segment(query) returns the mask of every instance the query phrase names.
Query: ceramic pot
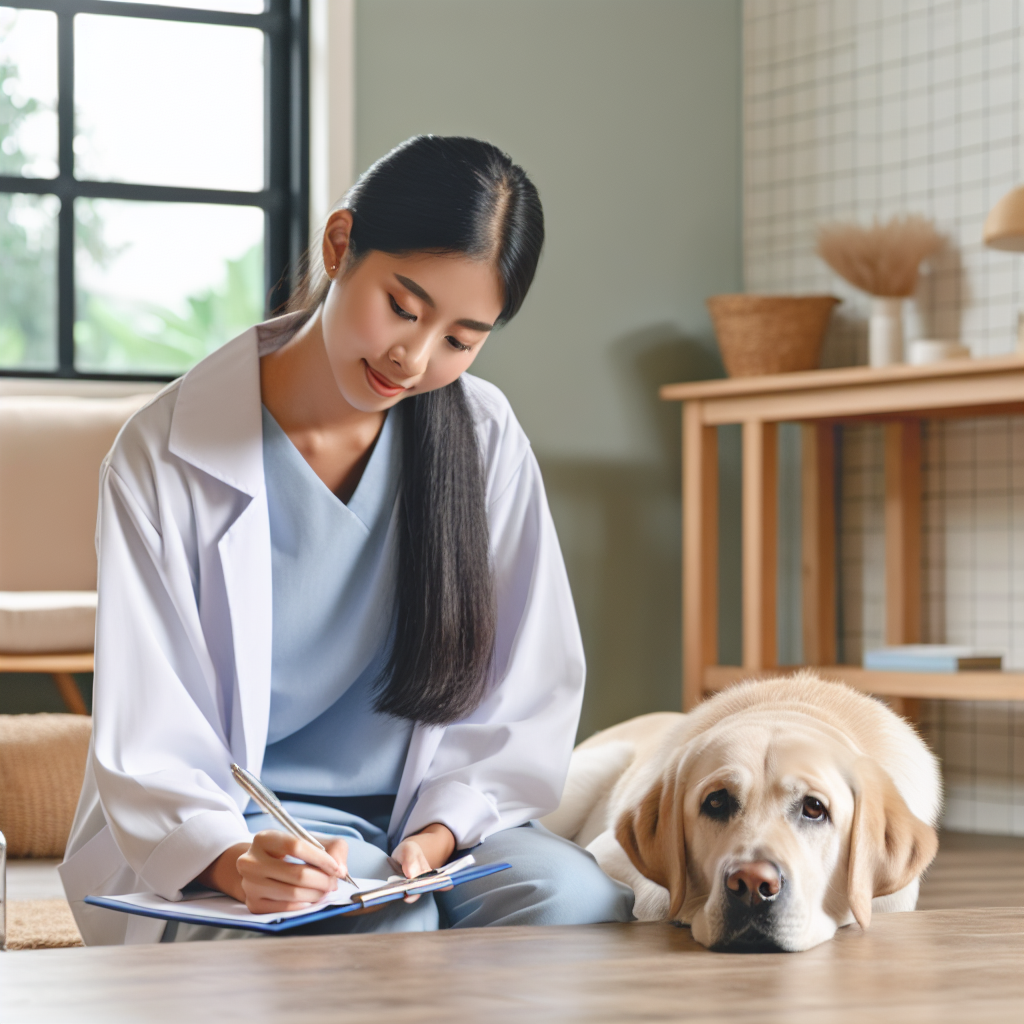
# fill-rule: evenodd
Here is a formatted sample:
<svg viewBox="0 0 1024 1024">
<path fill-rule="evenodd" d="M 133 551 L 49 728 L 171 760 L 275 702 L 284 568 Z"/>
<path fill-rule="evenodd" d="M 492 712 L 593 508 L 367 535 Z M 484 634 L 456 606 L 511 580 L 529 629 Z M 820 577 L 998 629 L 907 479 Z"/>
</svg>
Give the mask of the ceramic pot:
<svg viewBox="0 0 1024 1024">
<path fill-rule="evenodd" d="M 870 367 L 880 367 L 904 362 L 904 342 L 902 316 L 902 306 L 903 302 L 902 298 L 873 297 L 869 325 L 869 341 L 868 350 Z"/>
</svg>

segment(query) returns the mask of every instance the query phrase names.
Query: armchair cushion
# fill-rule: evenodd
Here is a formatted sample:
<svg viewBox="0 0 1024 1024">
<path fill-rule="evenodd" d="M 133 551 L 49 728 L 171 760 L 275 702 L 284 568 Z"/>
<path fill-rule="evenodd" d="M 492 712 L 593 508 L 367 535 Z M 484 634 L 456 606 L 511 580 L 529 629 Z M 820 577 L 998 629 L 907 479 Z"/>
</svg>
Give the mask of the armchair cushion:
<svg viewBox="0 0 1024 1024">
<path fill-rule="evenodd" d="M 42 654 L 72 652 L 85 652 L 93 650 L 97 594 L 93 591 L 0 591 L 0 653 L 13 654 Z"/>
<path fill-rule="evenodd" d="M 0 396 L 0 590 L 35 590 L 74 591 L 91 590 L 96 588 L 96 563 L 94 541 L 100 465 L 125 420 L 153 396 L 144 394 L 121 398 Z"/>
</svg>

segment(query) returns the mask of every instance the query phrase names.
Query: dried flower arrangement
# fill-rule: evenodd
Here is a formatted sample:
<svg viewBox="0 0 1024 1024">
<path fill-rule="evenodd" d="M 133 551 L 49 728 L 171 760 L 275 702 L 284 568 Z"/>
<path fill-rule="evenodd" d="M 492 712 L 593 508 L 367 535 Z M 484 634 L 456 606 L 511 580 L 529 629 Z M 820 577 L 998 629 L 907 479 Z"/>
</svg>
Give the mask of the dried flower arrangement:
<svg viewBox="0 0 1024 1024">
<path fill-rule="evenodd" d="M 919 215 L 896 216 L 885 223 L 874 222 L 869 228 L 848 221 L 823 225 L 818 232 L 818 254 L 837 273 L 855 287 L 874 297 L 904 298 L 912 295 L 916 287 L 920 263 L 940 248 L 944 240 L 931 221 Z"/>
</svg>

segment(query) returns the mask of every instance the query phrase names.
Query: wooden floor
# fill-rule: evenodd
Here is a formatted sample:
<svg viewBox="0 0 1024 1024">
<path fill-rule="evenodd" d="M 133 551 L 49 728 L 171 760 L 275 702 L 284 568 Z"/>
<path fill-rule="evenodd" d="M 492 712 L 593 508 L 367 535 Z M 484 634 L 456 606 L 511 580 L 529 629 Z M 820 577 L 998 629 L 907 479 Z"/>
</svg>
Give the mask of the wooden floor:
<svg viewBox="0 0 1024 1024">
<path fill-rule="evenodd" d="M 587 1021 L 621 1024 L 638 1021 L 840 1024 L 927 1022 L 934 1024 L 1021 1024 L 1024 1012 L 1024 909 L 937 911 L 880 915 L 866 934 L 851 926 L 815 949 L 799 954 L 714 954 L 694 943 L 688 930 L 661 924 L 601 925 L 572 928 L 504 928 L 470 931 L 57 950 L 5 955 L 0 961 L 0 1020 L 20 1024 L 112 1024 L 123 1021 L 171 1024 L 187 1022 L 313 1024 L 330 1021 L 372 1024 Z"/>
<path fill-rule="evenodd" d="M 1024 907 L 1024 838 L 942 832 L 939 853 L 928 871 L 922 887 L 918 903 L 918 910 L 929 910 L 980 907 Z"/>
<path fill-rule="evenodd" d="M 513 928 L 424 934 L 276 939 L 255 941 L 38 951 L 0 955 L 0 1024 L 120 1024 L 189 1024 L 193 1021 L 299 1024 L 354 1022 L 370 1024 L 584 1021 L 620 1024 L 643 1021 L 763 1024 L 899 1024 L 928 1021 L 932 1024 L 1022 1024 L 1024 1013 L 1024 840 L 946 834 L 921 896 L 919 912 L 876 916 L 867 934 L 855 926 L 841 930 L 833 940 L 802 954 L 714 954 L 695 943 L 687 930 L 664 925 L 604 925 L 576 928 Z"/>
</svg>

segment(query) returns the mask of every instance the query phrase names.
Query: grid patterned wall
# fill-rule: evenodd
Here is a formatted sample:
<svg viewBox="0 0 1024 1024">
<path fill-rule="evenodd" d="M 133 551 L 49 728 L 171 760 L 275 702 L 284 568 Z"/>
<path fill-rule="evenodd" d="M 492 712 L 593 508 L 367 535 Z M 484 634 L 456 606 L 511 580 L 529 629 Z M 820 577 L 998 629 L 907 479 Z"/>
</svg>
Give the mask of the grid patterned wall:
<svg viewBox="0 0 1024 1024">
<path fill-rule="evenodd" d="M 865 362 L 868 300 L 832 273 L 814 254 L 815 228 L 821 222 L 917 212 L 932 217 L 948 242 L 928 266 L 905 312 L 906 337 L 959 338 L 978 356 L 1009 353 L 1016 343 L 1018 311 L 1024 306 L 1024 256 L 985 249 L 980 241 L 984 217 L 994 202 L 1024 178 L 1021 60 L 1024 7 L 1018 0 L 744 0 L 744 249 L 746 290 L 770 293 L 832 292 L 843 299 L 826 339 L 826 366 Z M 978 645 L 1003 652 L 1006 667 L 1024 668 L 1024 423 L 1003 418 L 927 424 L 924 471 L 924 640 Z M 1017 705 L 934 703 L 925 706 L 924 729 L 944 762 L 947 790 L 946 825 L 957 829 L 1024 834 L 1024 709 Z M 880 428 L 868 426 L 843 431 L 840 562 L 841 646 L 844 661 L 858 662 L 865 648 L 882 643 L 884 631 L 882 450 Z M 781 636 L 780 648 L 798 660 L 799 637 Z"/>
</svg>

